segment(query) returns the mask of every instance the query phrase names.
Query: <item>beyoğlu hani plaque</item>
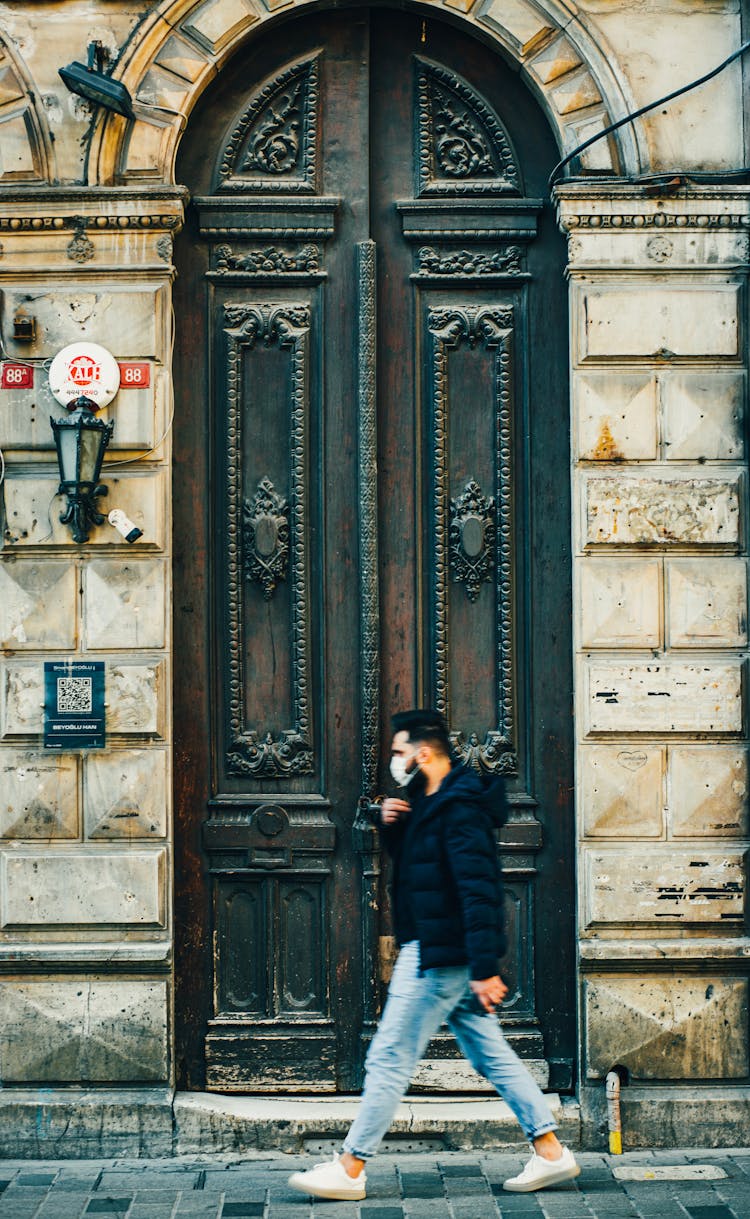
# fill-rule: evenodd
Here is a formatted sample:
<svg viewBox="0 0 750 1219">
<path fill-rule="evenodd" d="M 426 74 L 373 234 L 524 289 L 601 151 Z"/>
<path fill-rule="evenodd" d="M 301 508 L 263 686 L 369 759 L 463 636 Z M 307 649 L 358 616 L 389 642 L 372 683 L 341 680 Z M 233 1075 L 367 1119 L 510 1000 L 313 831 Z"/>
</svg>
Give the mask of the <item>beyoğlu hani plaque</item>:
<svg viewBox="0 0 750 1219">
<path fill-rule="evenodd" d="M 60 750 L 71 750 L 105 748 L 105 661 L 49 661 L 44 664 L 45 693 L 44 710 L 44 748 Z"/>
</svg>

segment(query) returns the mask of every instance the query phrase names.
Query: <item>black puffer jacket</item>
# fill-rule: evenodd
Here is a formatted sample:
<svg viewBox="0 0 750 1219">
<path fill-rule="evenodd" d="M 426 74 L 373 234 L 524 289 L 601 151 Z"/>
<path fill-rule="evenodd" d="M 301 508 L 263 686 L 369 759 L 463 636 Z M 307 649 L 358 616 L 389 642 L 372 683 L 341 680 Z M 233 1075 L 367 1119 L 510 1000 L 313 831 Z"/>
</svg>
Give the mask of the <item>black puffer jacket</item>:
<svg viewBox="0 0 750 1219">
<path fill-rule="evenodd" d="M 411 898 L 411 910 L 420 948 L 421 969 L 469 964 L 471 979 L 482 980 L 496 975 L 506 948 L 501 872 L 494 830 L 507 819 L 503 780 L 481 776 L 461 764 L 450 771 L 435 795 L 428 799 L 409 788 L 408 797 L 412 806 L 413 832 L 408 833 L 405 821 L 380 829 L 384 844 L 394 860 L 394 889 L 407 888 Z M 398 901 L 396 938 L 403 943 L 403 929 L 398 926 Z"/>
</svg>

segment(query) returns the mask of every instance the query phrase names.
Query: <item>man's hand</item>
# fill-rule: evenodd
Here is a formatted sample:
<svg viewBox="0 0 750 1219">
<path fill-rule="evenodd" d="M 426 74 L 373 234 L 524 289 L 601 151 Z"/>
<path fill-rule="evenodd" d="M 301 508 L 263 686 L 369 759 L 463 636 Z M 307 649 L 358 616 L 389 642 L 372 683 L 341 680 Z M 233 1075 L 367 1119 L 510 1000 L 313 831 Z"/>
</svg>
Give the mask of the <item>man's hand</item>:
<svg viewBox="0 0 750 1219">
<path fill-rule="evenodd" d="M 381 805 L 381 819 L 384 825 L 391 825 L 397 822 L 411 811 L 411 807 L 408 801 L 399 798 L 391 797 L 384 799 Z"/>
<path fill-rule="evenodd" d="M 484 980 L 470 980 L 470 987 L 486 1011 L 490 1013 L 501 1003 L 508 993 L 508 988 L 498 975 Z"/>
</svg>

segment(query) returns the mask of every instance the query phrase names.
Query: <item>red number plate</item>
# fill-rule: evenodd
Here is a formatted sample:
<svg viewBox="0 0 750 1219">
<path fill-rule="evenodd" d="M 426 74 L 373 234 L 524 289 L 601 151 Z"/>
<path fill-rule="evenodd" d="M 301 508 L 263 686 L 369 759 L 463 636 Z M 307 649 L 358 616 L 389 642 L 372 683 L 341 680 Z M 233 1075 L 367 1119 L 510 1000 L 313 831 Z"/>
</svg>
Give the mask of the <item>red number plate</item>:
<svg viewBox="0 0 750 1219">
<path fill-rule="evenodd" d="M 14 363 L 3 363 L 0 378 L 0 389 L 28 389 L 34 387 L 34 367 L 29 365 Z"/>
<path fill-rule="evenodd" d="M 150 384 L 150 364 L 146 362 L 119 362 L 120 376 L 120 389 L 135 389 L 148 388 Z"/>
</svg>

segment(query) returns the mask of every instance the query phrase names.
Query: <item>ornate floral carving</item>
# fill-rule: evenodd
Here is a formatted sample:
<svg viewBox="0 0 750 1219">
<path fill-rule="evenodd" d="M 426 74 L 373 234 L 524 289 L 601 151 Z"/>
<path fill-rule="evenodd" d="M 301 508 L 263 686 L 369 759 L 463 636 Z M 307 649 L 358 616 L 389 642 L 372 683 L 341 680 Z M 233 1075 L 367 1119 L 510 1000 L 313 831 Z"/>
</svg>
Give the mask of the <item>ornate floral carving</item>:
<svg viewBox="0 0 750 1219">
<path fill-rule="evenodd" d="M 377 456 L 376 353 L 376 251 L 374 242 L 366 241 L 357 245 L 357 262 L 359 294 L 358 337 L 358 483 L 359 513 L 361 678 L 360 687 L 362 734 L 362 792 L 370 797 L 376 789 L 379 754 L 380 627 L 377 518 L 378 514 Z"/>
<path fill-rule="evenodd" d="M 515 156 L 508 135 L 494 111 L 463 79 L 439 65 L 417 58 L 417 121 L 419 156 L 419 194 L 495 193 L 520 190 L 520 177 Z"/>
<path fill-rule="evenodd" d="M 278 494 L 269 478 L 265 476 L 259 483 L 252 501 L 243 501 L 243 534 L 244 570 L 246 578 L 262 585 L 265 600 L 269 601 L 279 581 L 286 579 L 289 555 L 289 538 L 288 501 Z"/>
<path fill-rule="evenodd" d="M 512 307 L 459 304 L 428 309 L 427 322 L 431 343 L 432 430 L 434 438 L 432 508 L 435 548 L 435 581 L 433 595 L 434 685 L 436 706 L 450 720 L 448 647 L 449 643 L 448 571 L 451 555 L 448 478 L 448 354 L 462 345 L 485 348 L 492 362 L 496 409 L 495 484 L 493 528 L 496 532 L 494 544 L 496 613 L 497 726 L 489 731 L 483 744 L 471 737 L 466 745 L 460 732 L 454 737 L 472 764 L 494 773 L 515 773 L 516 764 L 513 746 L 514 683 L 513 672 L 512 511 L 511 368 L 514 315 Z"/>
<path fill-rule="evenodd" d="M 229 245 L 223 244 L 216 247 L 216 270 L 222 274 L 233 271 L 243 271 L 252 274 L 263 275 L 318 272 L 320 267 L 320 251 L 318 246 L 311 244 L 292 249 L 283 249 L 276 247 L 266 247 L 251 250 L 242 254 L 234 253 Z"/>
<path fill-rule="evenodd" d="M 647 241 L 646 246 L 647 256 L 653 261 L 661 263 L 669 260 L 672 255 L 674 248 L 673 242 L 666 236 L 659 234 L 652 237 Z"/>
<path fill-rule="evenodd" d="M 478 277 L 504 275 L 515 276 L 523 274 L 521 247 L 511 246 L 504 249 L 492 250 L 482 250 L 438 251 L 432 247 L 421 247 L 418 252 L 418 271 L 422 274 L 432 276 L 445 276 Z"/>
<path fill-rule="evenodd" d="M 235 125 L 221 159 L 218 184 L 220 189 L 231 188 L 260 191 L 314 191 L 318 100 L 318 56 L 313 56 L 292 64 L 260 88 Z"/>
<path fill-rule="evenodd" d="M 90 260 L 94 255 L 94 246 L 90 239 L 82 232 L 78 232 L 69 243 L 66 248 L 66 253 L 68 258 L 79 263 L 83 263 Z"/>
<path fill-rule="evenodd" d="M 224 328 L 227 341 L 227 534 L 226 559 L 228 628 L 226 646 L 229 681 L 229 745 L 225 759 L 229 773 L 272 779 L 295 774 L 311 774 L 314 769 L 309 707 L 308 587 L 307 468 L 307 375 L 310 311 L 306 304 L 269 303 L 224 305 Z M 288 518 L 289 578 L 291 586 L 291 651 L 294 724 L 277 735 L 245 724 L 246 701 L 243 638 L 243 576 L 242 423 L 243 419 L 242 372 L 243 350 L 261 345 L 276 346 L 289 352 L 291 364 L 290 386 L 291 446 L 291 489 Z M 277 530 L 281 513 L 272 484 L 264 489 L 262 479 L 258 491 L 269 496 Z M 274 541 L 271 528 L 266 530 L 266 547 Z M 254 538 L 257 550 L 258 531 L 256 518 Z"/>
<path fill-rule="evenodd" d="M 477 599 L 482 583 L 492 580 L 495 567 L 495 502 L 493 497 L 486 497 L 474 479 L 468 481 L 462 493 L 458 497 L 450 499 L 450 523 L 449 528 L 450 562 L 454 581 L 464 584 L 468 597 L 472 602 Z"/>
<path fill-rule="evenodd" d="M 461 732 L 451 732 L 451 742 L 455 753 L 465 763 L 477 771 L 503 775 L 515 775 L 518 771 L 518 762 L 517 755 L 508 749 L 507 739 L 500 733 L 492 731 L 487 733 L 483 742 L 475 732 L 466 740 Z"/>
</svg>

